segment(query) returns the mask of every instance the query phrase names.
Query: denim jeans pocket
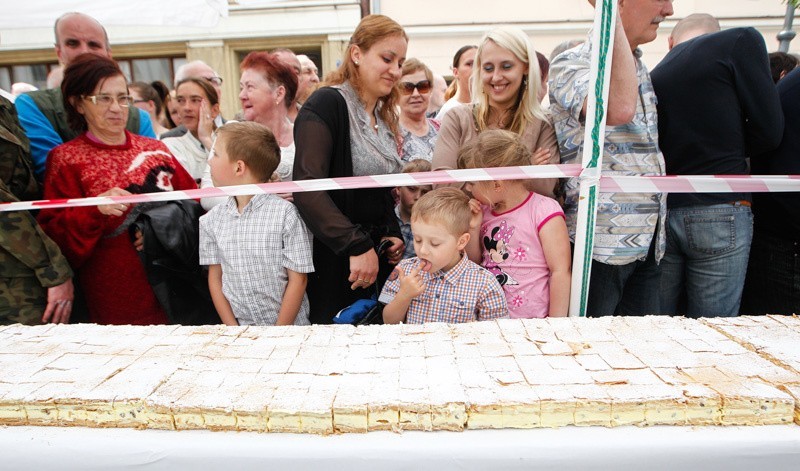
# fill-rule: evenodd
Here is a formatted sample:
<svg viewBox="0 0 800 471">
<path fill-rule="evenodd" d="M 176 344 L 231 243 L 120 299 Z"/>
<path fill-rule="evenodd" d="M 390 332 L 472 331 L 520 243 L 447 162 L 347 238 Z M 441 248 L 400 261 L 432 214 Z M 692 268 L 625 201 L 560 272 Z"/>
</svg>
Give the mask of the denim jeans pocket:
<svg viewBox="0 0 800 471">
<path fill-rule="evenodd" d="M 699 253 L 710 255 L 716 255 L 725 253 L 734 249 L 736 245 L 736 239 L 735 216 L 730 214 L 725 215 L 684 216 L 684 225 L 690 249 Z"/>
</svg>

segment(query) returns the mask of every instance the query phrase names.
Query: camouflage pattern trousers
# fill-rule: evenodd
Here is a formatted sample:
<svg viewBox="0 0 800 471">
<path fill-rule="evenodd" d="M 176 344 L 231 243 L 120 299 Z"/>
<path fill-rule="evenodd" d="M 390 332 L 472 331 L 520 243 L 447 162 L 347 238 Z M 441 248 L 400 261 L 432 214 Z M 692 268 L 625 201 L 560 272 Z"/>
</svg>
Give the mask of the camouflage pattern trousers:
<svg viewBox="0 0 800 471">
<path fill-rule="evenodd" d="M 0 325 L 7 325 L 17 323 L 29 325 L 37 325 L 42 323 L 41 319 L 46 306 L 47 290 L 43 288 L 36 277 L 0 278 Z"/>
</svg>

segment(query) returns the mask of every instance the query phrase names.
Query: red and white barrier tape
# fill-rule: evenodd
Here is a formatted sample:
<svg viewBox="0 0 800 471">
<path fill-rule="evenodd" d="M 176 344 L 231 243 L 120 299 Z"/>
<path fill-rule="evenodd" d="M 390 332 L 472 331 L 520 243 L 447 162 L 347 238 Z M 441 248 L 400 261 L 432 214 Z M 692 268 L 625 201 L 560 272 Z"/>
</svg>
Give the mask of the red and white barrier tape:
<svg viewBox="0 0 800 471">
<path fill-rule="evenodd" d="M 562 178 L 580 176 L 581 166 L 577 164 L 564 165 L 548 165 L 456 170 L 349 177 L 244 185 L 214 188 L 115 196 L 0 203 L 0 211 L 9 211 L 103 205 L 115 203 L 135 203 L 274 193 L 291 193 L 317 191 L 424 185 L 496 180 L 513 180 L 533 178 Z M 661 192 L 688 193 L 761 192 L 800 192 L 800 175 L 764 176 L 735 175 L 731 176 L 600 176 L 600 187 L 602 192 L 619 192 L 656 193 Z"/>
</svg>

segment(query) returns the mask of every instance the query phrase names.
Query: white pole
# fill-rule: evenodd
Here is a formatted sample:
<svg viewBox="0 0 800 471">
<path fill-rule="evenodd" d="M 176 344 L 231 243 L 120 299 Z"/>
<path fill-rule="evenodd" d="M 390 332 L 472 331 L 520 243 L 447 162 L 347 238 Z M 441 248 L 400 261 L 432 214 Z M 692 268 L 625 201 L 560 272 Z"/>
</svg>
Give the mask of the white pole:
<svg viewBox="0 0 800 471">
<path fill-rule="evenodd" d="M 588 95 L 582 162 L 583 169 L 580 178 L 580 187 L 573 261 L 569 316 L 574 317 L 584 317 L 586 313 L 586 304 L 588 295 L 598 194 L 599 190 L 598 185 L 601 173 L 604 141 L 608 92 L 617 12 L 617 0 L 597 0 L 592 36 L 592 49 L 590 69 L 590 87 Z"/>
</svg>

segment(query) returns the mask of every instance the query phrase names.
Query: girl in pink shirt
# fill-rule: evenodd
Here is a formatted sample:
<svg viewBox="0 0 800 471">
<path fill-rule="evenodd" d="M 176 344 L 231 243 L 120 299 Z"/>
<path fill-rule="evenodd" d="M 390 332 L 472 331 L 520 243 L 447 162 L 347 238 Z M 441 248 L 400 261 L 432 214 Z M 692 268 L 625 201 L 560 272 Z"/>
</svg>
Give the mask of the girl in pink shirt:
<svg viewBox="0 0 800 471">
<path fill-rule="evenodd" d="M 470 228 L 472 236 L 467 247 L 469 257 L 493 273 L 504 289 L 511 318 L 565 317 L 568 312 L 571 270 L 571 254 L 568 234 L 563 211 L 555 200 L 529 191 L 530 180 L 469 182 L 464 189 L 472 193 L 474 199 L 470 202 L 473 212 Z M 516 134 L 501 130 L 490 130 L 484 132 L 463 147 L 459 154 L 459 168 L 483 168 L 531 165 L 531 153 Z"/>
</svg>

